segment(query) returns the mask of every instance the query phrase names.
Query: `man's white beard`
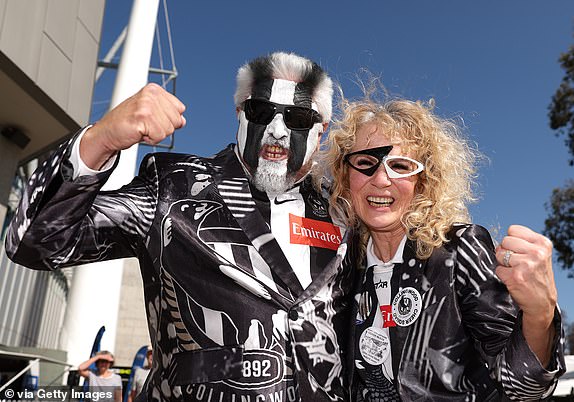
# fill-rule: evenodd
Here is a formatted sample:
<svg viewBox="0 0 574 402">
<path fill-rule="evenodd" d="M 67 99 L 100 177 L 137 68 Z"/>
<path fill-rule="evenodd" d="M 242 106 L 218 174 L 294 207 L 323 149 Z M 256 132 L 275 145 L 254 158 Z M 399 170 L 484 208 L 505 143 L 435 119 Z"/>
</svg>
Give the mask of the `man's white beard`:
<svg viewBox="0 0 574 402">
<path fill-rule="evenodd" d="M 273 194 L 283 193 L 295 185 L 295 175 L 287 173 L 287 160 L 273 162 L 259 157 L 259 164 L 253 176 L 252 184 L 261 191 Z"/>
</svg>

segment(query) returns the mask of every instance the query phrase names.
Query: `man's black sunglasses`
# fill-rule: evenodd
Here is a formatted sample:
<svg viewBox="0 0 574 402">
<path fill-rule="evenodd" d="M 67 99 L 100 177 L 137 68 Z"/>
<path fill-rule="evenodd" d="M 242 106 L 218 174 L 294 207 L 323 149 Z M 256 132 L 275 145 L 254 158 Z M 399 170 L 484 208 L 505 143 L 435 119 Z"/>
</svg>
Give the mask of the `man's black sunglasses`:
<svg viewBox="0 0 574 402">
<path fill-rule="evenodd" d="M 310 108 L 299 106 L 278 104 L 266 100 L 258 99 L 247 99 L 244 103 L 243 109 L 246 117 L 250 122 L 263 125 L 267 125 L 272 121 L 276 114 L 281 113 L 286 127 L 292 130 L 308 130 L 312 128 L 314 124 L 322 121 L 321 115 L 316 111 Z"/>
</svg>

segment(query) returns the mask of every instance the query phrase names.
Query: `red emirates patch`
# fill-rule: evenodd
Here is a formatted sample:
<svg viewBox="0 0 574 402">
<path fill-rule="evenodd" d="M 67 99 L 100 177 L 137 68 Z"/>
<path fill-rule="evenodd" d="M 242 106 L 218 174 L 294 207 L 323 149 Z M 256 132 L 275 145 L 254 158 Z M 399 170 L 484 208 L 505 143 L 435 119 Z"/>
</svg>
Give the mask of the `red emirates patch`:
<svg viewBox="0 0 574 402">
<path fill-rule="evenodd" d="M 290 240 L 291 244 L 298 244 L 330 249 L 335 250 L 339 247 L 342 239 L 340 228 L 331 223 L 310 219 L 289 214 L 290 236 Z"/>
<path fill-rule="evenodd" d="M 391 327 L 395 327 L 396 325 L 392 315 L 392 305 L 381 305 L 380 308 L 383 318 L 383 328 Z"/>
</svg>

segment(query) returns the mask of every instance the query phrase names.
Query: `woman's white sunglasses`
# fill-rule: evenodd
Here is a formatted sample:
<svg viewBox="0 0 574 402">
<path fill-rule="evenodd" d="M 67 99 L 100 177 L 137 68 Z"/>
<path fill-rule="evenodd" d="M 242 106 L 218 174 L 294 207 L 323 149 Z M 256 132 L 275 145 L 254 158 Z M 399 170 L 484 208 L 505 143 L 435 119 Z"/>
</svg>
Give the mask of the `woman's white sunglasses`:
<svg viewBox="0 0 574 402">
<path fill-rule="evenodd" d="M 354 169 L 368 176 L 372 176 L 377 170 L 382 162 L 389 178 L 403 178 L 412 176 L 417 174 L 424 170 L 424 165 L 420 162 L 405 156 L 387 155 L 392 151 L 392 146 L 384 146 L 382 147 L 372 148 L 358 151 L 347 154 L 344 158 L 345 162 L 349 164 Z"/>
</svg>

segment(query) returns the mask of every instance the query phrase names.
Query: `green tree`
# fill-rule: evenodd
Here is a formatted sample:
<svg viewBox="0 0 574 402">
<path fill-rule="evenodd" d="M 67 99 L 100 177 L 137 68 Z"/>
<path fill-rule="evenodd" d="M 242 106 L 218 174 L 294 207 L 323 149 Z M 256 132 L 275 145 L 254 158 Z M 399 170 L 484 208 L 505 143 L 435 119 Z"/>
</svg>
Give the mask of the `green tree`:
<svg viewBox="0 0 574 402">
<path fill-rule="evenodd" d="M 565 346 L 564 344 L 566 354 L 574 354 L 574 324 L 572 323 L 566 323 L 564 320 L 565 342 Z"/>
<path fill-rule="evenodd" d="M 565 74 L 559 87 L 553 96 L 549 110 L 550 127 L 554 130 L 557 130 L 556 136 L 565 136 L 565 142 L 571 155 L 570 161 L 570 165 L 574 165 L 574 46 L 571 46 L 568 51 L 561 54 L 559 60 L 561 66 Z"/>
<path fill-rule="evenodd" d="M 565 336 L 564 351 L 566 355 L 570 354 L 574 354 L 574 324 L 569 322 L 568 318 L 568 314 L 566 310 L 561 311 L 562 316 L 562 320 L 564 332 Z"/>
<path fill-rule="evenodd" d="M 549 215 L 545 222 L 545 229 L 544 234 L 552 240 L 557 256 L 557 260 L 566 268 L 572 268 L 574 264 L 574 181 L 569 180 L 563 188 L 555 188 L 552 193 L 550 202 L 545 205 Z M 568 277 L 574 277 L 574 273 L 570 272 Z"/>
<path fill-rule="evenodd" d="M 550 200 L 546 205 L 549 215 L 545 222 L 544 234 L 552 240 L 557 254 L 557 260 L 562 263 L 565 270 L 574 267 L 574 181 L 569 180 L 564 187 L 554 189 Z M 561 66 L 565 73 L 561 83 L 552 98 L 549 110 L 550 127 L 556 131 L 557 136 L 565 136 L 565 142 L 570 154 L 569 164 L 574 166 L 574 46 L 571 46 L 567 52 L 561 54 L 559 60 Z M 570 272 L 569 276 L 574 278 L 574 273 Z"/>
</svg>

